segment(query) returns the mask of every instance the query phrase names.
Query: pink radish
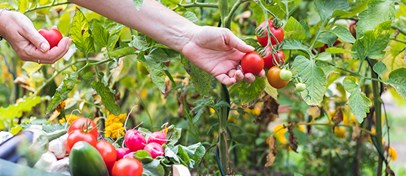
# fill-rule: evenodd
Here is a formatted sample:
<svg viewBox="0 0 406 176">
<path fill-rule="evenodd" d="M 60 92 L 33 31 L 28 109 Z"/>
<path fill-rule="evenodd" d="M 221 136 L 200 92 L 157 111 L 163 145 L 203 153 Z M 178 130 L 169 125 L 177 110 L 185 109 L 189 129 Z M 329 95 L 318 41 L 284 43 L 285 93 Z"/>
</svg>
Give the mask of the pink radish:
<svg viewBox="0 0 406 176">
<path fill-rule="evenodd" d="M 117 148 L 116 150 L 117 156 L 117 160 L 122 159 L 123 157 L 131 152 L 129 148 Z"/>
<path fill-rule="evenodd" d="M 147 143 L 153 143 L 153 142 L 157 143 L 161 145 L 165 144 L 167 141 L 166 134 L 162 132 L 158 131 L 156 132 L 154 132 L 149 135 Z"/>
<path fill-rule="evenodd" d="M 149 143 L 145 146 L 144 150 L 148 152 L 149 154 L 150 152 L 151 157 L 154 158 L 155 158 L 159 156 L 163 156 L 164 154 L 164 150 L 162 146 L 163 145 L 157 144 L 159 143 L 151 142 L 153 143 Z"/>
<path fill-rule="evenodd" d="M 125 135 L 124 140 L 125 145 L 132 151 L 134 152 L 140 150 L 144 148 L 146 144 L 146 141 L 143 135 L 137 130 L 128 130 Z"/>
</svg>

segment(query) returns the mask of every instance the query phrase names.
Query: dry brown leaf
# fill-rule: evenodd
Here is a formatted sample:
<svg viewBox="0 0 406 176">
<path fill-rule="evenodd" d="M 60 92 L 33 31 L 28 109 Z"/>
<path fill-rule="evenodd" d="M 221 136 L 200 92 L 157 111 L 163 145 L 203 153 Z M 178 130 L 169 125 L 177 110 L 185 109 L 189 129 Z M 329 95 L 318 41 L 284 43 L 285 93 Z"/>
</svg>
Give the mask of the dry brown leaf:
<svg viewBox="0 0 406 176">
<path fill-rule="evenodd" d="M 271 167 L 273 164 L 276 158 L 276 152 L 277 154 L 276 145 L 276 138 L 272 135 L 268 137 L 266 141 L 269 147 L 269 153 L 267 154 L 267 158 L 266 158 L 267 160 L 265 164 L 265 167 Z"/>
</svg>

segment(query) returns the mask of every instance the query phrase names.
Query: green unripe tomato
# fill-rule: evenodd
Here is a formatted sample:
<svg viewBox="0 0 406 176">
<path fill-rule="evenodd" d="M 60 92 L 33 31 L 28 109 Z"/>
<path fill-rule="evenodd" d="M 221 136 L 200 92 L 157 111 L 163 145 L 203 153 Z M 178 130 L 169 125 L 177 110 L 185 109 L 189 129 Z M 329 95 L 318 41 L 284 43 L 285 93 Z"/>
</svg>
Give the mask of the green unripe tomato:
<svg viewBox="0 0 406 176">
<path fill-rule="evenodd" d="M 290 81 L 292 78 L 292 72 L 288 70 L 284 69 L 283 68 L 280 72 L 280 78 L 285 81 Z"/>
<path fill-rule="evenodd" d="M 296 91 L 300 92 L 305 90 L 306 89 L 306 85 L 303 83 L 298 83 L 294 86 L 296 87 Z"/>
</svg>

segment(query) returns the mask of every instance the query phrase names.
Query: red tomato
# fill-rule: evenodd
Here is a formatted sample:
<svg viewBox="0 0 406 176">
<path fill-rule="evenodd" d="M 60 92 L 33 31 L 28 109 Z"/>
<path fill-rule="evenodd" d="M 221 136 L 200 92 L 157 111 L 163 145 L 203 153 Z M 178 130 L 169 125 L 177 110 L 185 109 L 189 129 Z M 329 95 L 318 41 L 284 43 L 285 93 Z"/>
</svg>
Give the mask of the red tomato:
<svg viewBox="0 0 406 176">
<path fill-rule="evenodd" d="M 275 37 L 271 37 L 273 36 L 271 35 L 270 34 L 271 40 L 271 44 L 273 45 L 277 44 L 276 40 L 274 39 L 276 38 L 279 43 L 280 43 L 283 41 L 284 37 L 284 32 L 282 28 L 275 28 L 273 25 L 273 21 L 271 20 L 269 20 L 269 28 L 271 32 Z M 267 46 L 268 42 L 268 31 L 266 21 L 264 21 L 258 26 L 257 31 L 264 31 L 262 32 L 256 36 L 258 41 L 263 47 Z"/>
<path fill-rule="evenodd" d="M 63 38 L 62 34 L 55 28 L 53 28 L 49 30 L 44 29 L 40 29 L 38 32 L 47 40 L 50 46 L 50 48 L 52 48 L 58 45 L 59 41 Z"/>
<path fill-rule="evenodd" d="M 90 119 L 88 118 L 78 118 L 71 124 L 68 130 L 68 134 L 69 133 L 75 130 L 79 130 L 85 133 L 89 133 L 93 135 L 97 140 L 98 134 L 98 130 L 95 123 Z"/>
<path fill-rule="evenodd" d="M 269 84 L 273 87 L 279 89 L 285 87 L 289 82 L 290 81 L 285 81 L 280 78 L 280 73 L 281 69 L 279 67 L 275 66 L 273 67 L 272 67 L 268 70 L 267 77 Z"/>
<path fill-rule="evenodd" d="M 284 52 L 280 50 L 276 54 L 271 52 L 273 51 L 269 48 L 271 47 L 267 47 L 264 59 L 264 67 L 269 69 L 270 68 L 274 66 L 280 65 L 284 64 L 285 58 Z M 276 64 L 277 63 L 279 64 Z"/>
<path fill-rule="evenodd" d="M 351 23 L 349 25 L 349 30 L 350 32 L 353 36 L 354 37 L 356 38 L 356 25 L 357 21 L 351 21 Z"/>
<path fill-rule="evenodd" d="M 98 150 L 102 157 L 108 169 L 110 170 L 113 166 L 116 160 L 117 156 L 116 150 L 114 146 L 110 143 L 106 141 L 99 141 L 96 145 L 96 149 Z"/>
<path fill-rule="evenodd" d="M 66 143 L 66 147 L 68 154 L 75 143 L 80 141 L 84 141 L 88 143 L 92 146 L 95 147 L 97 143 L 97 140 L 95 136 L 89 133 L 82 132 L 81 130 L 74 130 L 68 134 L 68 137 Z"/>
<path fill-rule="evenodd" d="M 241 63 L 242 71 L 245 73 L 251 73 L 255 75 L 257 75 L 263 70 L 264 66 L 264 61 L 260 55 L 255 52 L 249 52 L 244 55 L 241 61 Z"/>
<path fill-rule="evenodd" d="M 139 160 L 132 158 L 124 158 L 120 160 L 119 160 L 114 164 L 112 172 L 112 176 L 141 176 L 143 172 L 143 168 L 142 164 Z"/>
</svg>

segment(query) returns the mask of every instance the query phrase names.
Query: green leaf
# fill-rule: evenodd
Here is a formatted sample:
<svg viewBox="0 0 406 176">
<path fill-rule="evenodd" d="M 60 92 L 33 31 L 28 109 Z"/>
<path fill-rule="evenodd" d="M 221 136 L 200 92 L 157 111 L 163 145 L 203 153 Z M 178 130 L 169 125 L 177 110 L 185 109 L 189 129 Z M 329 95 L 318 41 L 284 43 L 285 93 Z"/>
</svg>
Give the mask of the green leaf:
<svg viewBox="0 0 406 176">
<path fill-rule="evenodd" d="M 321 33 L 318 39 L 319 42 L 326 44 L 329 46 L 333 46 L 333 45 L 337 40 L 337 36 L 332 33 L 329 31 L 325 31 Z"/>
<path fill-rule="evenodd" d="M 204 98 L 199 99 L 196 101 L 196 105 L 192 110 L 193 112 L 197 112 L 196 113 L 193 118 L 192 122 L 194 123 L 198 123 L 199 120 L 202 115 L 206 112 L 207 108 L 212 106 L 213 104 L 212 98 L 206 97 L 202 97 Z"/>
<path fill-rule="evenodd" d="M 40 69 L 42 65 L 35 62 L 24 62 L 24 63 L 22 67 L 27 73 L 31 75 L 32 74 Z"/>
<path fill-rule="evenodd" d="M 99 20 L 92 20 L 92 33 L 94 40 L 95 45 L 96 43 L 97 48 L 102 48 L 107 46 L 108 44 L 108 39 L 109 37 L 108 32 L 104 26 L 103 26 Z"/>
<path fill-rule="evenodd" d="M 394 87 L 399 94 L 405 99 L 406 99 L 406 68 L 402 68 L 395 70 L 390 73 L 389 76 L 389 80 L 387 80 L 387 83 Z"/>
<path fill-rule="evenodd" d="M 230 94 L 231 94 L 239 98 L 239 100 L 243 103 L 247 103 L 251 101 L 252 101 L 260 96 L 264 89 L 266 84 L 265 83 L 266 79 L 263 77 L 257 77 L 253 83 L 248 83 L 244 81 L 242 81 L 238 83 L 231 87 Z"/>
<path fill-rule="evenodd" d="M 151 162 L 147 163 L 143 163 L 143 176 L 164 176 L 165 174 L 165 170 L 163 166 L 161 165 L 159 160 L 155 159 Z"/>
<path fill-rule="evenodd" d="M 175 128 L 174 126 L 170 126 L 169 128 L 168 126 L 168 131 L 167 135 L 168 141 L 167 145 L 169 146 L 173 146 L 177 143 L 181 136 L 181 133 L 182 129 L 180 128 Z"/>
<path fill-rule="evenodd" d="M 335 34 L 337 37 L 341 39 L 345 42 L 350 43 L 354 43 L 355 41 L 355 39 L 347 28 L 340 26 L 336 26 L 331 32 Z"/>
<path fill-rule="evenodd" d="M 310 60 L 306 58 L 303 56 L 299 55 L 294 59 L 292 71 L 294 75 L 295 75 L 305 84 L 307 88 L 306 91 L 301 91 L 301 95 L 305 102 L 309 105 L 319 105 L 323 99 L 324 95 L 326 92 L 326 78 L 325 74 L 322 69 L 317 66 L 314 60 Z"/>
<path fill-rule="evenodd" d="M 342 53 L 347 54 L 352 54 L 353 52 L 349 50 L 341 48 L 334 47 L 330 47 L 328 48 L 324 51 L 332 54 L 340 54 Z"/>
<path fill-rule="evenodd" d="M 135 7 L 137 10 L 141 10 L 140 9 L 143 3 L 143 0 L 133 0 Z"/>
<path fill-rule="evenodd" d="M 295 18 L 291 16 L 287 22 L 284 28 L 284 32 L 286 40 L 287 39 L 291 39 L 302 40 L 306 38 L 306 35 L 305 30 L 301 23 L 295 19 Z"/>
<path fill-rule="evenodd" d="M 148 47 L 148 43 L 145 37 L 146 36 L 140 36 L 134 35 L 132 36 L 132 40 L 129 44 L 129 46 L 136 48 L 138 50 L 143 51 L 147 49 Z"/>
<path fill-rule="evenodd" d="M 385 47 L 386 49 L 389 42 L 389 41 L 391 33 L 390 32 L 391 26 L 391 22 L 390 21 L 383 23 L 380 25 L 374 30 L 365 32 L 363 37 L 357 39 L 353 46 L 352 50 L 354 53 L 353 57 L 360 59 L 365 59 L 367 56 L 373 59 L 379 59 L 383 57 L 385 53 L 384 54 Z"/>
<path fill-rule="evenodd" d="M 152 161 L 153 159 L 150 154 L 150 153 L 144 150 L 139 150 L 134 153 L 134 157 L 139 160 L 143 163 L 148 163 Z"/>
<path fill-rule="evenodd" d="M 201 95 L 205 96 L 210 94 L 214 88 L 215 84 L 212 83 L 214 79 L 210 74 L 202 70 L 198 67 L 191 63 L 188 59 L 184 58 L 182 58 L 182 62 L 184 66 L 185 69 L 190 76 L 190 78 L 197 92 Z"/>
<path fill-rule="evenodd" d="M 77 73 L 73 73 L 71 74 L 67 74 L 62 82 L 56 90 L 56 91 L 53 97 L 52 98 L 47 110 L 49 112 L 54 109 L 63 101 L 68 98 L 68 95 L 78 82 L 78 77 Z"/>
<path fill-rule="evenodd" d="M 378 74 L 380 78 L 381 76 L 382 78 L 382 74 L 386 71 L 386 65 L 382 62 L 380 61 L 376 63 L 373 67 L 374 72 Z"/>
<path fill-rule="evenodd" d="M 359 37 L 363 36 L 365 32 L 373 30 L 382 23 L 393 20 L 395 16 L 395 5 L 393 0 L 375 0 L 370 2 L 369 1 L 368 7 L 367 9 L 359 14 L 359 20 L 356 25 L 357 37 Z"/>
<path fill-rule="evenodd" d="M 113 91 L 103 83 L 101 82 L 95 81 L 91 83 L 92 88 L 101 96 L 101 99 L 104 105 L 109 112 L 114 114 L 115 115 L 119 115 L 121 110 L 120 109 L 115 100 Z"/>
<path fill-rule="evenodd" d="M 344 10 L 342 11 L 348 10 L 350 6 L 349 5 L 347 1 L 348 0 L 316 0 L 315 2 L 315 6 L 319 14 L 322 21 L 326 21 L 327 20 L 331 17 L 336 10 Z"/>
<path fill-rule="evenodd" d="M 120 47 L 122 48 L 117 48 L 112 51 L 109 51 L 108 54 L 110 57 L 114 57 L 118 58 L 133 54 L 135 53 L 135 51 L 134 47 Z"/>
<path fill-rule="evenodd" d="M 283 43 L 283 48 L 281 49 L 288 50 L 301 50 L 310 54 L 311 52 L 308 47 L 301 42 L 297 40 L 291 39 L 286 39 Z"/>
<path fill-rule="evenodd" d="M 349 101 L 349 105 L 352 112 L 359 122 L 362 122 L 366 115 L 369 111 L 371 104 L 371 100 L 367 97 L 365 95 L 361 90 L 356 81 L 356 79 L 357 78 L 349 76 L 351 77 L 346 77 L 343 81 L 343 85 L 346 91 L 350 93 Z"/>
<path fill-rule="evenodd" d="M 188 11 L 187 11 L 183 14 L 183 18 L 184 17 L 189 20 L 193 22 L 193 23 L 197 23 L 199 20 L 195 13 Z"/>
<path fill-rule="evenodd" d="M 19 12 L 24 13 L 27 9 L 29 5 L 29 1 L 27 0 L 19 0 L 17 1 L 18 5 L 17 3 L 19 11 Z"/>
<path fill-rule="evenodd" d="M 23 113 L 24 112 L 28 112 L 32 110 L 32 108 L 39 104 L 41 102 L 41 98 L 37 96 L 32 96 L 34 97 L 27 97 L 23 98 L 15 104 L 11 105 L 10 105 L 7 107 L 0 107 L 0 127 L 5 128 L 3 127 L 8 127 L 8 125 L 11 121 L 13 119 L 22 117 Z"/>
<path fill-rule="evenodd" d="M 89 26 L 89 24 L 84 15 L 81 11 L 77 8 L 74 15 L 71 28 L 70 31 L 71 35 L 69 36 L 72 38 L 73 42 L 78 49 L 83 52 L 87 55 L 91 52 L 94 51 L 93 39 L 90 33 Z"/>
<path fill-rule="evenodd" d="M 190 168 L 194 168 L 195 164 L 199 163 L 203 157 L 206 151 L 203 145 L 199 142 L 199 143 L 194 144 L 186 147 L 181 145 L 177 145 L 174 149 L 175 153 L 177 152 L 177 154 L 181 160 L 183 164 L 184 164 Z"/>
<path fill-rule="evenodd" d="M 17 125 L 13 127 L 12 127 L 10 131 L 10 132 L 12 135 L 16 135 L 18 133 L 23 129 L 21 125 Z"/>
</svg>

